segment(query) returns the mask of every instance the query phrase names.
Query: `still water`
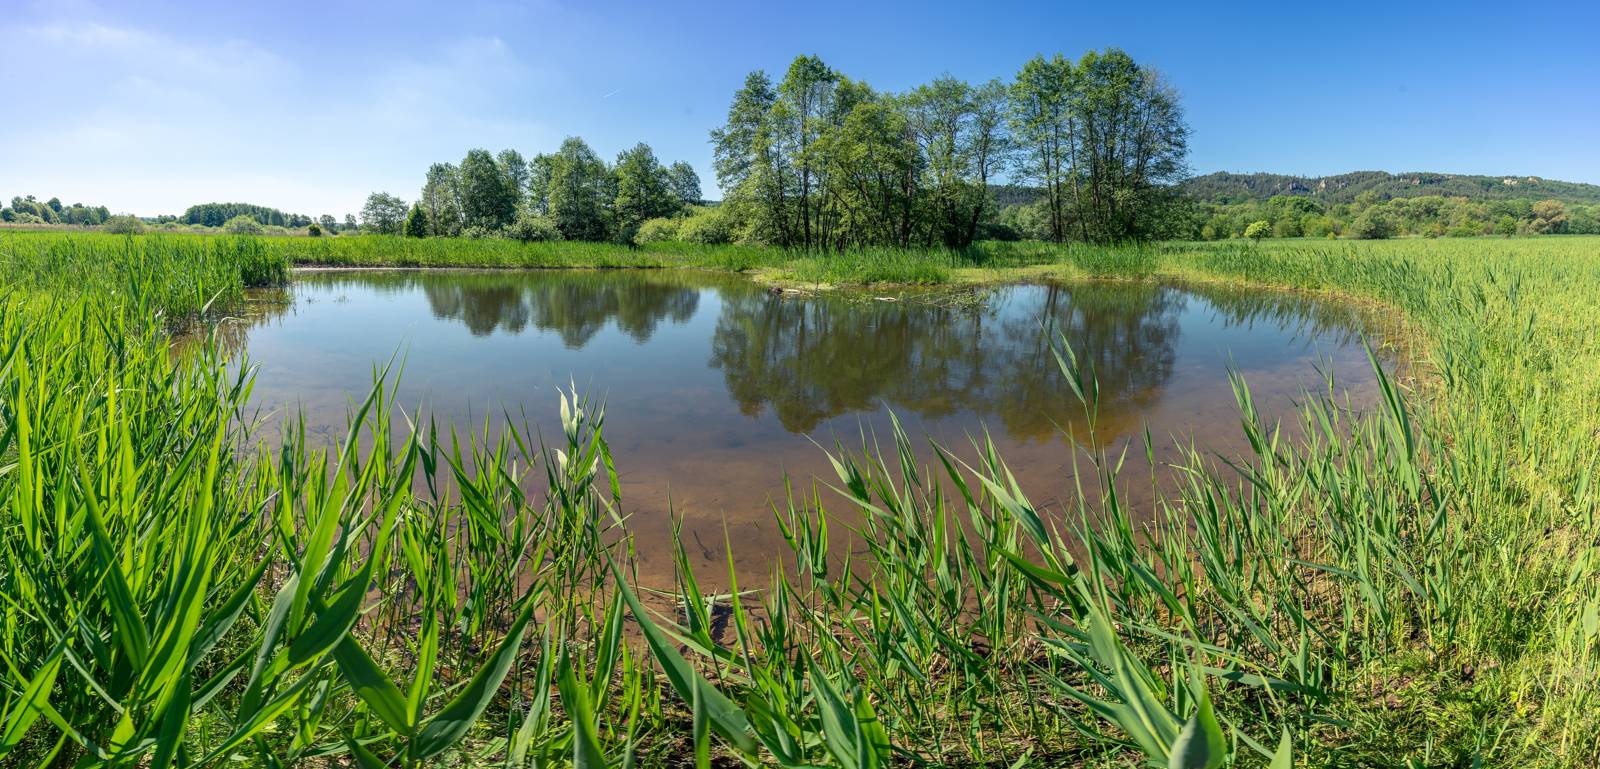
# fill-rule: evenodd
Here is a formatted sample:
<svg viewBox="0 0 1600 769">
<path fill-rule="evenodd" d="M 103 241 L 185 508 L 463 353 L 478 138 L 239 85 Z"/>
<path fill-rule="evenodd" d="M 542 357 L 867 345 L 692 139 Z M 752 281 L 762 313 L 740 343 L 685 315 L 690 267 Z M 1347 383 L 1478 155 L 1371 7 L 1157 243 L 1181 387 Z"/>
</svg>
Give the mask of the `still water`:
<svg viewBox="0 0 1600 769">
<path fill-rule="evenodd" d="M 606 434 L 621 476 L 624 502 L 640 541 L 641 571 L 670 568 L 665 548 L 648 546 L 668 531 L 669 507 L 685 519 L 686 536 L 708 561 L 719 560 L 725 524 L 742 567 L 761 571 L 780 542 L 769 504 L 782 495 L 782 474 L 837 482 L 818 444 L 860 447 L 862 431 L 887 439 L 891 411 L 914 439 L 932 438 L 971 458 L 970 437 L 988 431 L 1036 505 L 1056 504 L 1071 494 L 1073 457 L 1063 430 L 1082 432 L 1082 413 L 1049 349 L 1062 335 L 1098 373 L 1101 390 L 1100 439 L 1131 441 L 1148 427 L 1161 457 L 1175 457 L 1174 442 L 1193 440 L 1223 455 L 1243 449 L 1228 371 L 1240 371 L 1267 416 L 1288 416 L 1302 388 L 1323 389 L 1329 372 L 1356 403 L 1371 399 L 1372 377 L 1361 341 L 1362 321 L 1355 309 L 1294 294 L 1119 282 L 1013 286 L 960 294 L 775 296 L 739 276 L 681 271 L 341 271 L 299 273 L 285 295 L 240 327 L 250 361 L 259 368 L 253 400 L 267 414 L 304 413 L 309 430 L 330 445 L 344 435 L 346 415 L 371 386 L 373 368 L 397 353 L 404 362 L 397 403 L 468 431 L 510 411 L 559 437 L 558 390 L 571 384 L 606 401 Z"/>
</svg>

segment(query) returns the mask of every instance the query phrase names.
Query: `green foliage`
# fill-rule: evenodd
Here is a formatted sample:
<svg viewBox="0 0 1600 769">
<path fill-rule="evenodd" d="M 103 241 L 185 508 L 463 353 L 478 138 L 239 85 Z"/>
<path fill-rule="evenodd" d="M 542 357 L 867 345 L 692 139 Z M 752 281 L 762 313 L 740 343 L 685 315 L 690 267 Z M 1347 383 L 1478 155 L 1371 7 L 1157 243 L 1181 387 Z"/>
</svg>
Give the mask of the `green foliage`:
<svg viewBox="0 0 1600 769">
<path fill-rule="evenodd" d="M 647 220 L 640 225 L 632 241 L 639 246 L 668 241 L 678 240 L 681 219 L 660 217 Z"/>
<path fill-rule="evenodd" d="M 226 221 L 222 227 L 223 231 L 232 234 L 242 234 L 257 235 L 262 234 L 263 229 L 260 223 L 252 216 L 245 214 L 241 214 Z"/>
<path fill-rule="evenodd" d="M 423 209 L 430 226 L 430 234 L 442 237 L 452 237 L 459 235 L 465 224 L 461 198 L 459 170 L 456 166 L 446 163 L 435 163 L 428 170 L 418 203 Z"/>
<path fill-rule="evenodd" d="M 641 224 L 646 220 L 668 216 L 676 212 L 682 204 L 672 187 L 672 179 L 668 170 L 661 165 L 648 145 L 641 143 L 619 155 L 614 170 L 615 198 L 612 205 L 619 239 L 631 242 Z"/>
<path fill-rule="evenodd" d="M 1268 221 L 1272 238 L 1310 237 L 1321 238 L 1342 234 L 1354 237 L 1357 229 L 1370 234 L 1373 219 L 1387 221 L 1389 237 L 1415 236 L 1430 237 L 1441 236 L 1464 237 L 1491 234 L 1556 234 L 1600 231 L 1595 212 L 1600 206 L 1569 206 L 1558 201 L 1499 200 L 1488 202 L 1432 196 L 1420 196 L 1380 200 L 1375 197 L 1364 197 L 1359 204 L 1335 204 L 1324 210 L 1315 198 L 1279 196 L 1268 201 L 1208 205 L 1201 208 L 1204 214 L 1174 232 L 1176 238 L 1214 240 L 1245 236 L 1245 230 L 1256 221 Z M 1359 219 L 1362 227 L 1353 227 Z M 1002 221 L 1009 215 L 1002 211 Z"/>
<path fill-rule="evenodd" d="M 12 197 L 10 206 L 0 208 L 0 221 L 30 224 L 44 223 L 89 226 L 100 226 L 112 217 L 109 211 L 105 206 L 89 206 L 79 203 L 64 206 L 56 197 L 42 203 L 31 195 Z"/>
<path fill-rule="evenodd" d="M 1375 206 L 1360 213 L 1350 224 L 1345 234 L 1351 237 L 1364 240 L 1379 240 L 1391 237 L 1394 233 L 1394 224 L 1386 214 Z"/>
<path fill-rule="evenodd" d="M 1531 207 L 1532 218 L 1527 225 L 1530 232 L 1534 234 L 1558 234 L 1566 231 L 1569 219 L 1566 207 L 1561 201 L 1552 199 L 1536 202 Z"/>
<path fill-rule="evenodd" d="M 113 234 L 140 234 L 145 230 L 144 223 L 136 217 L 125 215 L 111 217 L 106 220 L 103 226 L 105 232 Z"/>
<path fill-rule="evenodd" d="M 297 214 L 287 214 L 275 208 L 244 203 L 207 203 L 189 207 L 180 219 L 181 223 L 210 227 L 224 227 L 228 222 L 241 216 L 249 217 L 262 226 L 300 227 L 308 225 L 311 221 L 310 217 Z"/>
<path fill-rule="evenodd" d="M 673 163 L 667 170 L 667 179 L 669 188 L 681 206 L 693 206 L 703 203 L 700 179 L 693 167 L 687 163 L 679 161 Z"/>
<path fill-rule="evenodd" d="M 1272 226 L 1269 222 L 1262 220 L 1258 220 L 1247 226 L 1244 233 L 1244 237 L 1258 241 L 1272 234 Z"/>
<path fill-rule="evenodd" d="M 1377 171 L 1362 171 L 1323 177 L 1304 177 L 1265 173 L 1241 174 L 1218 172 L 1185 180 L 1180 185 L 1185 193 L 1207 203 L 1228 204 L 1267 200 L 1274 197 L 1310 198 L 1325 206 L 1352 203 L 1364 193 L 1381 200 L 1411 197 L 1435 197 L 1464 198 L 1476 201 L 1524 199 L 1556 199 L 1568 204 L 1600 204 L 1600 185 L 1565 182 L 1534 177 L 1464 175 L 1429 172 L 1388 173 Z"/>
<path fill-rule="evenodd" d="M 566 240 L 601 241 L 609 239 L 614 222 L 615 183 L 610 170 L 602 159 L 580 138 L 568 137 L 550 161 L 550 180 L 547 195 L 548 214 Z"/>
<path fill-rule="evenodd" d="M 509 225 L 514 218 L 519 197 L 518 178 L 524 171 L 503 167 L 487 150 L 475 149 L 468 152 L 459 169 L 459 198 L 464 225 L 493 230 Z"/>
<path fill-rule="evenodd" d="M 837 249 L 867 246 L 962 248 L 986 234 L 1015 238 L 1042 229 L 1046 239 L 1110 241 L 1164 237 L 1171 228 L 1169 208 L 1180 201 L 1168 189 L 1182 172 L 1187 133 L 1175 93 L 1150 71 L 1115 49 L 1087 55 L 1076 65 L 1059 56 L 1029 60 L 1010 87 L 996 80 L 976 87 L 945 76 L 901 96 L 880 93 L 837 72 L 815 57 L 799 56 L 776 87 L 762 72 L 751 73 L 733 99 L 725 126 L 712 132 L 719 185 L 728 192 L 725 206 L 744 240 L 802 249 Z M 992 198 L 991 179 L 1011 164 L 1038 189 L 1042 219 L 1030 208 L 1026 222 L 1007 222 Z"/>
<path fill-rule="evenodd" d="M 701 207 L 692 211 L 689 216 L 681 220 L 677 227 L 677 239 L 689 243 L 703 245 L 723 245 L 734 241 L 733 225 L 723 207 Z"/>
<path fill-rule="evenodd" d="M 535 213 L 530 210 L 525 209 L 519 212 L 516 219 L 506 232 L 507 236 L 515 240 L 526 242 L 552 242 L 561 240 L 562 236 L 560 231 L 549 217 Z"/>
<path fill-rule="evenodd" d="M 420 238 L 429 236 L 431 228 L 426 213 L 419 203 L 414 203 L 409 211 L 402 225 L 401 234 L 407 237 Z"/>
<path fill-rule="evenodd" d="M 361 213 L 363 227 L 372 232 L 389 235 L 400 234 L 407 216 L 408 208 L 403 200 L 384 192 L 373 192 L 367 199 Z"/>
</svg>

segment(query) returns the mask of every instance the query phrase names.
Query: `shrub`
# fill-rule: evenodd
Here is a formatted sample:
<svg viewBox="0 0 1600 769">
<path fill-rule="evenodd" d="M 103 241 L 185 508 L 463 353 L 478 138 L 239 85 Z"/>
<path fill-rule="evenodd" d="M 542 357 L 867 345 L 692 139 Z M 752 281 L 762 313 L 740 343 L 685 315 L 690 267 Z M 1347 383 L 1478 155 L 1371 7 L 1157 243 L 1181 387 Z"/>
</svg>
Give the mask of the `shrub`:
<svg viewBox="0 0 1600 769">
<path fill-rule="evenodd" d="M 707 245 L 717 245 L 729 243 L 733 238 L 732 228 L 726 216 L 717 209 L 698 209 L 695 213 L 681 222 L 678 228 L 678 238 L 686 242 Z"/>
<path fill-rule="evenodd" d="M 111 216 L 103 226 L 104 232 L 115 234 L 141 234 L 145 229 L 144 223 L 136 217 L 129 215 Z"/>
<path fill-rule="evenodd" d="M 226 221 L 223 226 L 224 231 L 231 234 L 250 234 L 257 235 L 262 234 L 262 226 L 257 220 L 248 215 L 241 214 Z"/>
<path fill-rule="evenodd" d="M 524 242 L 537 242 L 560 241 L 562 237 L 553 220 L 548 217 L 527 211 L 522 211 L 507 229 L 505 234 L 512 239 Z"/>
<path fill-rule="evenodd" d="M 500 230 L 485 226 L 481 224 L 475 224 L 463 228 L 460 233 L 459 237 L 471 240 L 476 240 L 497 239 L 505 237 L 506 233 Z"/>
<path fill-rule="evenodd" d="M 639 227 L 633 238 L 634 243 L 638 245 L 646 245 L 658 242 L 678 240 L 680 225 L 682 220 L 669 218 L 653 218 L 643 222 Z"/>
<path fill-rule="evenodd" d="M 311 223 L 307 229 L 307 235 L 310 237 L 319 237 L 323 234 L 320 226 L 316 223 Z"/>
<path fill-rule="evenodd" d="M 1245 237 L 1255 241 L 1268 237 L 1271 233 L 1272 229 L 1271 225 L 1266 220 L 1259 220 L 1251 223 L 1247 226 L 1244 232 Z"/>
<path fill-rule="evenodd" d="M 1347 234 L 1352 238 L 1365 240 L 1386 239 L 1394 235 L 1394 224 L 1387 215 L 1373 208 L 1368 208 L 1355 218 L 1348 227 Z"/>
<path fill-rule="evenodd" d="M 1301 234 L 1306 237 L 1328 237 L 1336 233 L 1336 224 L 1333 219 L 1325 215 L 1307 214 L 1301 220 Z"/>
</svg>

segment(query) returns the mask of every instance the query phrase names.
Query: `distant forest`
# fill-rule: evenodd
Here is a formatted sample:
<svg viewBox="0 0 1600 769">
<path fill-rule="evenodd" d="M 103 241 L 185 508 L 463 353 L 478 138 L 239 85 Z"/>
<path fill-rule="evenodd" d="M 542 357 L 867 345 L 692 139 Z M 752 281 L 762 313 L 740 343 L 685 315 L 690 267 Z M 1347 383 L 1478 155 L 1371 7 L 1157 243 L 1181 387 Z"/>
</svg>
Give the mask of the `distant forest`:
<svg viewBox="0 0 1600 769">
<path fill-rule="evenodd" d="M 1600 204 L 1600 185 L 1558 181 L 1529 176 L 1486 176 L 1420 172 L 1393 174 L 1380 171 L 1360 171 L 1324 177 L 1309 177 L 1264 173 L 1242 174 L 1219 172 L 1191 178 L 1178 185 L 1186 195 L 1207 203 L 1227 204 L 1266 200 L 1280 195 L 1307 196 L 1327 204 L 1354 202 L 1362 193 L 1371 193 L 1382 200 L 1426 196 L 1461 197 L 1473 200 L 1534 200 L 1553 199 L 1570 204 Z"/>
<path fill-rule="evenodd" d="M 1563 234 L 1600 234 L 1600 186 L 1523 176 L 1482 176 L 1419 172 L 1398 174 L 1370 171 L 1315 178 L 1262 173 L 1252 174 L 1215 173 L 1186 180 L 1178 187 L 1195 206 L 1188 218 L 1189 237 L 1209 240 L 1236 237 L 1349 237 L 1370 239 L 1403 236 L 1453 236 Z"/>
</svg>

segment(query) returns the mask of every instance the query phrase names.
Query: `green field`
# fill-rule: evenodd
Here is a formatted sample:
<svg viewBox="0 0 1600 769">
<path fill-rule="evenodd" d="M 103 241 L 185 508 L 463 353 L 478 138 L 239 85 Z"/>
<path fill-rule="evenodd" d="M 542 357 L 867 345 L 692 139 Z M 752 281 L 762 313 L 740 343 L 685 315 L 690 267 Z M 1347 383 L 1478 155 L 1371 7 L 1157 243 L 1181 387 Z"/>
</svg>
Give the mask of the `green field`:
<svg viewBox="0 0 1600 769">
<path fill-rule="evenodd" d="M 866 250 L 825 257 L 761 249 L 348 237 L 320 239 L 0 232 L 0 657 L 0 765 L 235 766 L 716 765 L 1213 766 L 1223 753 L 1240 765 L 1357 766 L 1596 766 L 1600 756 L 1600 385 L 1600 237 L 1174 244 L 1114 248 L 984 244 L 948 253 Z M 1294 432 L 1256 417 L 1245 381 L 1234 383 L 1252 455 L 1231 466 L 1196 446 L 1160 510 L 1126 510 L 1111 489 L 1118 458 L 1086 439 L 1078 509 L 1037 511 L 991 451 L 975 466 L 917 467 L 906 444 L 838 453 L 835 493 L 800 478 L 777 516 L 791 548 L 771 582 L 708 596 L 685 567 L 672 594 L 633 588 L 632 551 L 615 509 L 618 487 L 599 406 L 572 392 L 560 401 L 564 434 L 539 437 L 513 428 L 491 442 L 429 426 L 405 436 L 384 380 L 355 414 L 343 449 L 317 452 L 294 428 L 269 452 L 244 413 L 251 378 L 218 341 L 171 354 L 176 330 L 205 327 L 253 286 L 283 283 L 291 266 L 688 267 L 748 271 L 777 284 L 960 283 L 1037 277 L 1228 281 L 1335 293 L 1390 308 L 1408 364 L 1382 381 L 1378 408 L 1355 413 L 1333 394 L 1306 399 Z M 1093 414 L 1094 382 L 1065 349 L 1059 359 Z M 858 525 L 855 555 L 829 551 L 828 531 Z M 551 491 L 527 497 L 528 476 Z"/>
</svg>

